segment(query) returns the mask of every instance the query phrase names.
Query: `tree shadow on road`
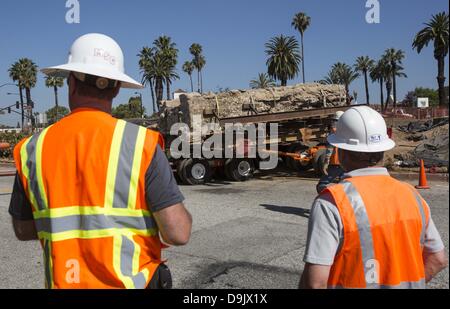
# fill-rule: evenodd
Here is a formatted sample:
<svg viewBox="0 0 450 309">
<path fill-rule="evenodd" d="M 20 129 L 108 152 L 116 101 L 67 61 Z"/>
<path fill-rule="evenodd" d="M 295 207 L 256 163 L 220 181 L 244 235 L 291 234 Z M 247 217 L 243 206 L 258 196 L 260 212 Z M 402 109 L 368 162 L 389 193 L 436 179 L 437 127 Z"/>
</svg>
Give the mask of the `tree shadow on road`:
<svg viewBox="0 0 450 309">
<path fill-rule="evenodd" d="M 309 218 L 310 214 L 310 210 L 309 209 L 299 208 L 300 207 L 283 206 L 267 204 L 260 204 L 260 205 L 268 210 L 281 213 L 297 215 L 302 217 Z"/>
</svg>

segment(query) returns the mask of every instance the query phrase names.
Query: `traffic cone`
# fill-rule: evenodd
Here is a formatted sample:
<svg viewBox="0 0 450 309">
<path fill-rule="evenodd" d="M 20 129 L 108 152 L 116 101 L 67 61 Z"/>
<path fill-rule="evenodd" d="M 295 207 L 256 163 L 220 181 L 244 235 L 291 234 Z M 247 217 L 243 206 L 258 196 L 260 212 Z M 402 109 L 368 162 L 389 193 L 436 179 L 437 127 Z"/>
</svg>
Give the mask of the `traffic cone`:
<svg viewBox="0 0 450 309">
<path fill-rule="evenodd" d="M 414 188 L 418 189 L 430 189 L 429 185 L 428 187 L 427 179 L 425 171 L 424 161 L 422 158 L 421 162 L 420 175 L 419 181 L 419 185 Z"/>
</svg>

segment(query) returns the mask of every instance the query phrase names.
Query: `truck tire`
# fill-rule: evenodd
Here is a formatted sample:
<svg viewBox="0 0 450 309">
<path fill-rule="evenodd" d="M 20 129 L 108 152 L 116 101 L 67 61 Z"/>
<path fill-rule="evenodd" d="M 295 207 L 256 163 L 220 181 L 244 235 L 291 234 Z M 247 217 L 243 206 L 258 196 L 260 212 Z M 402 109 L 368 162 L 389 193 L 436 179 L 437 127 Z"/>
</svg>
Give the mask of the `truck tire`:
<svg viewBox="0 0 450 309">
<path fill-rule="evenodd" d="M 193 185 L 201 185 L 207 183 L 211 180 L 211 168 L 207 160 L 201 159 L 188 159 L 183 166 L 182 174 L 184 179 L 186 180 L 188 184 Z"/>
<path fill-rule="evenodd" d="M 183 173 L 184 169 L 184 165 L 186 164 L 189 159 L 184 159 L 180 161 L 179 161 L 177 165 L 177 175 L 181 183 L 181 184 L 185 185 L 189 185 L 189 183 L 185 177 Z"/>
<path fill-rule="evenodd" d="M 254 174 L 255 170 L 255 165 L 253 159 L 228 159 L 225 164 L 225 172 L 229 180 L 239 182 L 243 182 L 248 180 L 252 178 Z"/>
</svg>

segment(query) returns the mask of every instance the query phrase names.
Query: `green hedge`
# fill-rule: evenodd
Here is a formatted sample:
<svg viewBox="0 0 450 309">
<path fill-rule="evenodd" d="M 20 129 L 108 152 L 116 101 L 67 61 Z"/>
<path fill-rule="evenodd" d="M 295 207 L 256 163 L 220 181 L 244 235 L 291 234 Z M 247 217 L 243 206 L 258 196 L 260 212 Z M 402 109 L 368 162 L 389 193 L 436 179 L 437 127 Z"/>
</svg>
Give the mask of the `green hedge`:
<svg viewBox="0 0 450 309">
<path fill-rule="evenodd" d="M 0 158 L 5 158 L 12 159 L 13 157 L 13 150 L 16 144 L 20 142 L 20 141 L 28 136 L 27 134 L 23 133 L 1 133 L 0 131 L 0 142 L 4 143 L 8 143 L 11 145 L 10 149 L 6 150 L 0 150 Z"/>
</svg>

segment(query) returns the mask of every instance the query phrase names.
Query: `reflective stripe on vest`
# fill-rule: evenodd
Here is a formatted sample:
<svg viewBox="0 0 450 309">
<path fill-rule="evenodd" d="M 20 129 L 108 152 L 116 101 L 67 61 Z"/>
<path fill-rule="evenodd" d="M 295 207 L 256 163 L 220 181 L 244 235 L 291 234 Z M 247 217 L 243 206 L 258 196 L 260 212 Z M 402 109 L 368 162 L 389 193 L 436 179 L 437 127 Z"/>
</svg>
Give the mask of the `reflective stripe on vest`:
<svg viewBox="0 0 450 309">
<path fill-rule="evenodd" d="M 30 200 L 35 210 L 33 214 L 39 238 L 42 242 L 44 250 L 46 284 L 49 288 L 53 287 L 52 262 L 51 255 L 53 242 L 75 239 L 93 239 L 105 237 L 113 237 L 114 241 L 113 258 L 114 270 L 126 288 L 145 288 L 149 278 L 148 270 L 139 271 L 140 245 L 133 240 L 133 235 L 153 237 L 158 234 L 157 226 L 150 211 L 135 209 L 135 202 L 137 197 L 142 158 L 146 135 L 146 129 L 124 121 L 118 120 L 115 128 L 110 151 L 107 174 L 105 194 L 105 201 L 103 206 L 77 206 L 58 208 L 52 208 L 48 203 L 42 176 L 42 147 L 48 128 L 39 134 L 28 139 L 21 148 L 22 171 L 28 182 Z"/>
<path fill-rule="evenodd" d="M 373 243 L 373 238 L 369 219 L 365 205 L 361 196 L 354 185 L 348 181 L 343 181 L 341 184 L 352 208 L 358 230 L 361 249 L 364 274 L 367 289 L 392 288 L 405 288 L 410 287 L 421 288 L 425 288 L 425 281 L 413 282 L 404 282 L 397 286 L 389 286 L 371 282 L 371 274 L 373 271 L 373 261 L 376 261 Z M 426 219 L 420 199 L 416 192 L 416 196 L 422 219 L 423 224 L 422 229 L 422 235 L 424 235 L 426 227 Z M 336 287 L 330 286 L 329 288 L 338 288 Z"/>
</svg>

